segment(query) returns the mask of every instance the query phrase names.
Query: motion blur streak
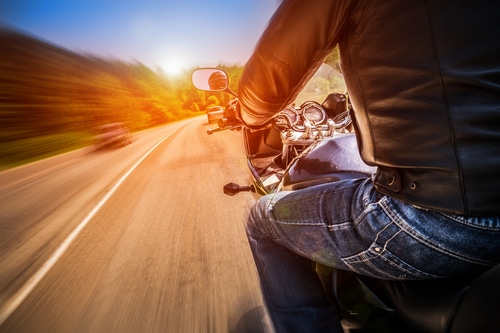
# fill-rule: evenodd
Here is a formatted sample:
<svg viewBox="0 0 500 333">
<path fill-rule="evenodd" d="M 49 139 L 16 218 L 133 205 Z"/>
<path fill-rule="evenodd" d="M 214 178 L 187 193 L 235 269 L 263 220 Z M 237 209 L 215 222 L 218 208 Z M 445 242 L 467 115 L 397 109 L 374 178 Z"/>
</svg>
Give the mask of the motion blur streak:
<svg viewBox="0 0 500 333">
<path fill-rule="evenodd" d="M 222 187 L 228 180 L 243 183 L 247 181 L 245 158 L 240 139 L 241 132 L 229 131 L 207 136 L 207 116 L 201 116 L 133 134 L 133 143 L 115 149 L 92 151 L 82 150 L 0 173 L 0 200 L 2 208 L 0 215 L 0 304 L 12 303 L 38 271 L 50 260 L 66 240 L 131 167 L 173 130 L 179 129 L 142 160 L 80 231 L 65 251 L 0 326 L 1 333 L 50 333 L 59 332 L 92 333 L 109 332 L 132 333 L 140 332 L 253 333 L 265 332 L 265 313 L 257 275 L 245 234 L 245 223 L 249 207 L 255 202 L 251 194 L 243 193 L 235 198 L 222 194 Z"/>
<path fill-rule="evenodd" d="M 154 146 L 135 163 L 118 181 L 106 194 L 78 226 L 64 241 L 56 251 L 32 278 L 9 300 L 0 309 L 0 327 L 4 322 L 10 316 L 36 286 L 39 282 L 65 252 L 73 241 L 93 217 L 115 192 L 118 188 L 146 157 L 164 141 L 178 130 L 178 128 L 166 136 Z"/>
<path fill-rule="evenodd" d="M 24 33 L 0 26 L 0 50 L 9 50 L 0 54 L 0 170 L 9 168 L 45 157 L 91 144 L 97 128 L 101 125 L 119 122 L 134 132 L 199 115 L 204 106 L 200 104 L 199 95 L 192 87 L 188 72 L 173 78 L 160 71 L 155 71 L 138 62 L 126 63 L 119 60 L 75 53 Z"/>
</svg>

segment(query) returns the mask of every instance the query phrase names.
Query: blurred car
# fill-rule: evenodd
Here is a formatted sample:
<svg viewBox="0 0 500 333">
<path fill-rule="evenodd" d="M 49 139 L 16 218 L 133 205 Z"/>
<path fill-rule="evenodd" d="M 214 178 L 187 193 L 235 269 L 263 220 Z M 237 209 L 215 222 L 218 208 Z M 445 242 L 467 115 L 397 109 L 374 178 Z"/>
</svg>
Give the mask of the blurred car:
<svg viewBox="0 0 500 333">
<path fill-rule="evenodd" d="M 208 123 L 218 122 L 218 120 L 223 118 L 224 116 L 224 108 L 221 106 L 212 106 L 207 108 L 207 112 Z"/>
<path fill-rule="evenodd" d="M 102 125 L 97 127 L 97 134 L 94 139 L 94 146 L 96 150 L 100 149 L 125 146 L 132 142 L 132 137 L 128 128 L 120 122 Z"/>
</svg>

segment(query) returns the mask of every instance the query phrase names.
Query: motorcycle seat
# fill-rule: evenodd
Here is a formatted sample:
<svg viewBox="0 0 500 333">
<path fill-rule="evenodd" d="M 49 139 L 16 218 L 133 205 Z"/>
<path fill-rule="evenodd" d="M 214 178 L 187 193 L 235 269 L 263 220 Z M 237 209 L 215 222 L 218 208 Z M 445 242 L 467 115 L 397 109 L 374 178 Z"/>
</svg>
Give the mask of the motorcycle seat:
<svg viewBox="0 0 500 333">
<path fill-rule="evenodd" d="M 500 264 L 495 266 L 475 279 L 449 280 L 409 281 L 383 281 L 382 283 L 391 303 L 400 316 L 405 325 L 417 332 L 441 333 L 492 332 L 498 332 L 499 328 L 498 323 L 500 292 Z"/>
</svg>

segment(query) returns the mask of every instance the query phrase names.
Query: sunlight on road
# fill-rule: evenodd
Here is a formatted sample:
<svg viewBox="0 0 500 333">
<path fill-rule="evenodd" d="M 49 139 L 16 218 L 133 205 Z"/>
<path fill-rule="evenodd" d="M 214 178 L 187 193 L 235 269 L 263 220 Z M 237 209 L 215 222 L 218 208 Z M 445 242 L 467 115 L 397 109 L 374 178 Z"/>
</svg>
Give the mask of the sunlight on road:
<svg viewBox="0 0 500 333">
<path fill-rule="evenodd" d="M 21 178 L 0 190 L 0 196 L 5 208 L 0 219 L 0 239 L 3 245 L 0 251 L 0 305 L 4 322 L 0 326 L 0 332 L 212 332 L 244 333 L 273 331 L 264 309 L 256 272 L 245 235 L 246 214 L 254 199 L 247 192 L 232 198 L 222 194 L 222 185 L 230 181 L 244 183 L 247 178 L 239 133 L 230 131 L 207 137 L 205 116 L 179 123 L 175 135 L 171 126 L 145 132 L 128 146 L 95 154 L 68 155 L 64 163 L 51 164 L 51 171 L 16 172 Z M 35 163 L 28 168 L 43 168 L 43 164 Z M 23 213 L 15 208 L 24 201 Z M 65 184 L 71 184 L 71 191 L 63 190 Z M 18 216 L 16 225 L 11 223 L 13 216 Z M 40 204 L 29 204 L 33 198 Z"/>
</svg>

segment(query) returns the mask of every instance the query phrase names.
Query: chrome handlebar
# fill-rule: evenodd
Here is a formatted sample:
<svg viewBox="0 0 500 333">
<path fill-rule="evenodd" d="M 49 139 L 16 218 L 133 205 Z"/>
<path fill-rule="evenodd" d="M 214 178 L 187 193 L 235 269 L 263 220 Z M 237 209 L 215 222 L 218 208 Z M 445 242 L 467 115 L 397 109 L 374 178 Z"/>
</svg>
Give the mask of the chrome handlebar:
<svg viewBox="0 0 500 333">
<path fill-rule="evenodd" d="M 285 109 L 275 117 L 274 125 L 281 133 L 281 137 L 284 144 L 305 145 L 311 144 L 312 141 L 326 137 L 330 137 L 339 132 L 343 132 L 351 123 L 351 118 L 348 111 L 343 112 L 332 119 L 332 118 L 325 117 L 326 120 L 319 124 L 317 124 L 306 119 L 302 119 L 301 121 L 293 121 L 288 113 L 289 109 Z"/>
</svg>

